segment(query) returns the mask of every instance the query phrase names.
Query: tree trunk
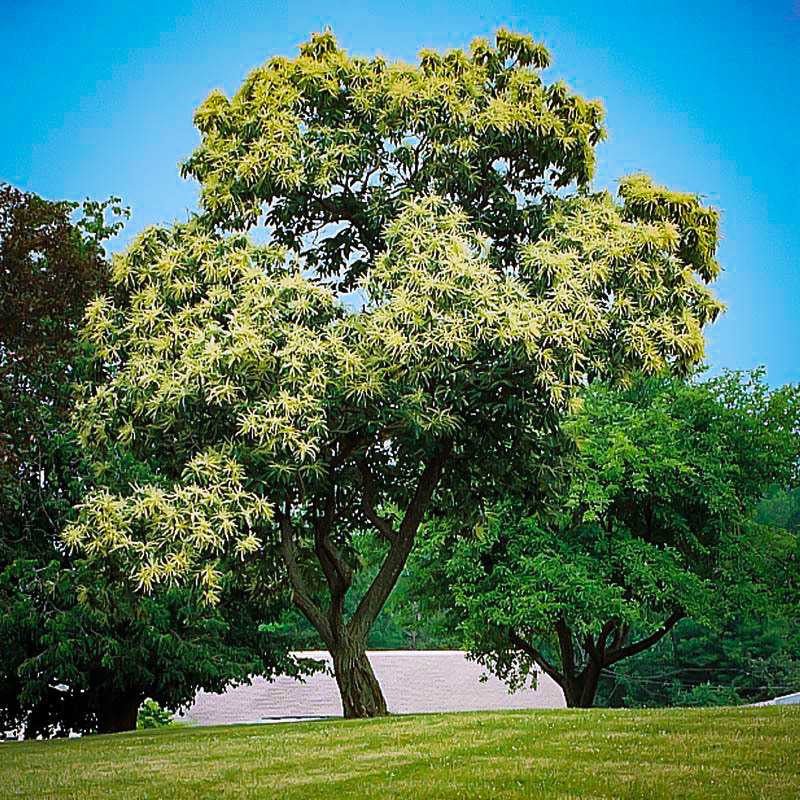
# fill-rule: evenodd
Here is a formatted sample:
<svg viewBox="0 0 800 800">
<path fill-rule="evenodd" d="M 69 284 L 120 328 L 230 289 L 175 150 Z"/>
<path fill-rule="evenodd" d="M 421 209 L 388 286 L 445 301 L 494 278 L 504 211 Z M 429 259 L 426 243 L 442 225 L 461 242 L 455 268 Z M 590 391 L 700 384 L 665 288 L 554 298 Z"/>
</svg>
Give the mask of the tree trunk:
<svg viewBox="0 0 800 800">
<path fill-rule="evenodd" d="M 325 612 L 308 589 L 299 560 L 292 520 L 292 498 L 287 497 L 278 515 L 282 556 L 292 588 L 292 600 L 318 632 L 331 653 L 345 718 L 363 718 L 387 715 L 387 706 L 365 651 L 368 634 L 403 571 L 419 528 L 452 447 L 452 442 L 444 442 L 426 462 L 399 526 L 395 528 L 390 519 L 381 517 L 375 506 L 375 483 L 364 454 L 354 457 L 362 479 L 363 512 L 381 537 L 390 543 L 389 549 L 377 573 L 361 598 L 349 621 L 345 623 L 345 599 L 352 582 L 352 568 L 342 556 L 331 538 L 331 532 L 337 522 L 337 503 L 334 483 L 322 505 L 311 503 L 315 555 L 328 587 L 331 602 Z M 353 444 L 345 448 L 348 457 L 353 453 Z"/>
<path fill-rule="evenodd" d="M 564 689 L 566 704 L 568 708 L 590 708 L 593 706 L 594 696 L 587 701 L 586 695 L 584 693 L 582 683 L 576 682 L 574 685 Z"/>
<path fill-rule="evenodd" d="M 340 693 L 344 718 L 365 718 L 388 715 L 387 706 L 380 687 L 366 654 L 364 645 L 347 640 L 331 648 L 335 676 Z"/>
<path fill-rule="evenodd" d="M 571 680 L 565 680 L 563 687 L 567 708 L 589 708 L 593 707 L 598 688 L 600 676 L 600 668 L 594 662 L 590 663 L 580 675 Z"/>
<path fill-rule="evenodd" d="M 113 733 L 136 730 L 138 711 L 142 698 L 137 694 L 128 694 L 124 695 L 110 695 L 98 713 L 98 733 Z"/>
</svg>

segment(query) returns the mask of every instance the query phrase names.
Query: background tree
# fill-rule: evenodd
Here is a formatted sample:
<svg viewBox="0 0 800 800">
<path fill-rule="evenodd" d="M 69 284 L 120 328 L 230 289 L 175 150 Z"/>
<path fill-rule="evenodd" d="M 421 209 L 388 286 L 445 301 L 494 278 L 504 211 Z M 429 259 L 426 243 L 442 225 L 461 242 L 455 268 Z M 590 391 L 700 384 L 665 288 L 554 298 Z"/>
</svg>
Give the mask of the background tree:
<svg viewBox="0 0 800 800">
<path fill-rule="evenodd" d="M 90 305 L 87 334 L 99 357 L 81 407 L 83 440 L 99 449 L 125 447 L 144 463 L 159 463 L 161 482 L 92 496 L 65 541 L 90 552 L 127 552 L 139 563 L 138 582 L 144 587 L 195 574 L 211 600 L 223 575 L 213 559 L 279 549 L 296 604 L 331 652 L 346 717 L 383 714 L 387 708 L 364 652 L 368 634 L 403 570 L 422 520 L 434 505 L 472 515 L 558 434 L 558 423 L 576 387 L 594 378 L 626 375 L 632 368 L 685 370 L 703 354 L 702 328 L 721 308 L 704 284 L 716 276 L 717 215 L 692 196 L 668 192 L 641 175 L 624 180 L 619 204 L 605 193 L 559 198 L 554 189 L 588 183 L 601 130 L 601 108 L 541 79 L 547 51 L 527 37 L 500 31 L 494 47 L 477 40 L 469 52 L 423 53 L 415 66 L 349 57 L 328 33 L 313 37 L 296 59 L 275 58 L 251 74 L 231 101 L 215 92 L 195 114 L 204 141 L 185 166 L 202 184 L 203 217 L 171 229 L 148 229 L 115 264 L 112 292 Z M 383 561 L 348 613 L 348 598 L 358 560 L 352 537 L 365 531 L 387 543 Z M 262 213 L 272 242 L 258 247 L 234 231 L 253 225 Z"/>
<path fill-rule="evenodd" d="M 799 603 L 790 601 L 771 607 L 768 614 L 753 614 L 744 609 L 722 624 L 710 628 L 688 620 L 682 621 L 655 647 L 615 666 L 613 673 L 602 678 L 598 694 L 598 704 L 619 706 L 712 705 L 759 702 L 784 694 L 800 691 L 800 635 L 798 631 Z M 755 518 L 758 523 L 776 528 L 784 528 L 796 534 L 800 491 L 772 486 L 757 507 Z M 776 584 L 792 588 L 798 555 L 789 553 L 785 565 L 784 576 L 776 576 Z"/>
<path fill-rule="evenodd" d="M 763 524 L 779 527 L 795 532 L 800 532 L 800 487 L 787 488 L 778 486 L 772 486 L 759 505 L 756 516 L 757 520 Z"/>
<path fill-rule="evenodd" d="M 229 587 L 217 607 L 210 609 L 200 601 L 197 591 L 186 587 L 166 589 L 142 598 L 127 585 L 127 572 L 94 562 L 69 561 L 52 554 L 49 561 L 18 558 L 0 572 L 0 637 L 4 643 L 0 667 L 0 730 L 29 737 L 134 730 L 139 706 L 148 696 L 172 711 L 192 701 L 198 690 L 222 691 L 231 684 L 248 682 L 253 675 L 295 674 L 311 670 L 312 662 L 296 662 L 286 654 L 292 640 L 261 624 L 283 610 L 279 595 L 267 602 L 255 598 L 247 589 Z"/>
<path fill-rule="evenodd" d="M 68 558 L 58 537 L 73 507 L 96 480 L 68 423 L 72 400 L 70 388 L 82 366 L 82 349 L 76 338 L 86 301 L 107 284 L 108 268 L 101 242 L 117 231 L 124 212 L 115 199 L 106 203 L 53 203 L 4 185 L 0 187 L 0 606 L 0 731 L 22 731 L 28 736 L 128 729 L 135 726 L 138 704 L 148 695 L 173 708 L 190 701 L 199 687 L 218 691 L 232 680 L 246 680 L 250 674 L 296 669 L 286 656 L 287 642 L 259 632 L 259 622 L 270 620 L 270 602 L 280 611 L 281 599 L 277 592 L 264 604 L 248 595 L 246 573 L 226 586 L 225 602 L 213 610 L 200 603 L 197 590 L 173 588 L 145 598 L 131 591 L 125 568 L 117 561 Z M 104 480 L 108 483 L 156 479 L 130 458 L 114 458 Z M 109 210 L 117 221 L 105 222 Z M 267 573 L 269 566 L 262 562 L 258 569 Z"/>
<path fill-rule="evenodd" d="M 758 372 L 748 376 L 731 374 L 702 383 L 683 383 L 671 378 L 641 379 L 625 392 L 595 385 L 584 394 L 584 403 L 565 426 L 578 447 L 569 464 L 569 477 L 554 501 L 555 511 L 530 510 L 513 503 L 499 508 L 479 534 L 456 544 L 447 568 L 454 598 L 464 617 L 462 625 L 472 654 L 501 677 L 516 685 L 538 670 L 550 675 L 563 689 L 569 706 L 592 706 L 600 680 L 622 662 L 658 644 L 684 617 L 717 629 L 749 610 L 764 617 L 783 611 L 783 619 L 796 618 L 798 538 L 789 532 L 761 525 L 752 518 L 757 503 L 770 484 L 796 481 L 799 449 L 800 391 L 793 385 L 769 392 Z"/>
</svg>

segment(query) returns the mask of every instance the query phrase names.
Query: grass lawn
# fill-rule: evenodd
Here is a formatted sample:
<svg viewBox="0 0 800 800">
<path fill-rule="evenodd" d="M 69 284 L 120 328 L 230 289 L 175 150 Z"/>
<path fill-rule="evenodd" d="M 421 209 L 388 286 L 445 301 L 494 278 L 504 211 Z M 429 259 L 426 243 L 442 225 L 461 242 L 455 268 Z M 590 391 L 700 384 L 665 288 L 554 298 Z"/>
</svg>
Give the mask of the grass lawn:
<svg viewBox="0 0 800 800">
<path fill-rule="evenodd" d="M 675 799 L 800 798 L 800 708 L 770 707 L 735 709 L 629 711 L 619 710 L 504 712 L 409 716 L 367 721 L 340 721 L 205 728 L 176 727 L 152 731 L 46 742 L 0 744 L 0 798 L 67 798 L 96 799 L 171 798 L 371 798 L 654 798 Z"/>
</svg>

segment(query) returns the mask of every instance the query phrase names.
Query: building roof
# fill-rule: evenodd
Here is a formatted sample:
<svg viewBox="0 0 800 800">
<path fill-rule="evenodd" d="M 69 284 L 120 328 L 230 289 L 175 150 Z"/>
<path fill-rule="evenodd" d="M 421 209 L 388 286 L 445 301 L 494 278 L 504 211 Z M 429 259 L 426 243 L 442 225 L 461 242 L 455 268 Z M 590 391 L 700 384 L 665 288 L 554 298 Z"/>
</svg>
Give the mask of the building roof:
<svg viewBox="0 0 800 800">
<path fill-rule="evenodd" d="M 462 651 L 370 651 L 368 656 L 384 693 L 390 713 L 398 714 L 479 710 L 548 708 L 565 707 L 563 692 L 554 681 L 545 675 L 539 675 L 536 688 L 527 688 L 511 694 L 504 683 L 492 675 L 481 681 L 485 671 L 481 666 L 467 659 Z M 342 708 L 335 680 L 331 674 L 319 673 L 301 682 L 283 675 L 271 682 L 262 678 L 253 678 L 252 684 L 231 688 L 221 694 L 200 692 L 181 718 L 199 725 L 262 722 L 342 716 Z M 324 651 L 307 651 L 295 655 L 324 660 L 330 665 L 330 655 Z"/>
</svg>

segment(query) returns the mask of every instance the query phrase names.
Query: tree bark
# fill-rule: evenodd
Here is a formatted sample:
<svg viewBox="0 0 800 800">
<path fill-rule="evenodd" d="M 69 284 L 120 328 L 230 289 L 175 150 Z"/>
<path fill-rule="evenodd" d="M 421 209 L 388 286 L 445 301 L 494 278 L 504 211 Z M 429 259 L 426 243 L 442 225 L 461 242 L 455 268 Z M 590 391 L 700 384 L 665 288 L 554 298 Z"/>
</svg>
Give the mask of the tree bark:
<svg viewBox="0 0 800 800">
<path fill-rule="evenodd" d="M 107 698 L 103 706 L 98 713 L 98 733 L 115 733 L 136 730 L 138 710 L 142 700 L 140 694 L 125 694 L 123 695 L 112 695 Z"/>
<path fill-rule="evenodd" d="M 589 708 L 593 707 L 597 692 L 601 673 L 601 666 L 591 660 L 582 673 L 571 680 L 565 682 L 562 687 L 564 692 L 567 708 Z"/>
<path fill-rule="evenodd" d="M 388 712 L 385 700 L 366 653 L 364 645 L 346 639 L 335 644 L 331 648 L 335 675 L 341 698 L 344 717 L 349 719 L 385 716 Z"/>
</svg>

